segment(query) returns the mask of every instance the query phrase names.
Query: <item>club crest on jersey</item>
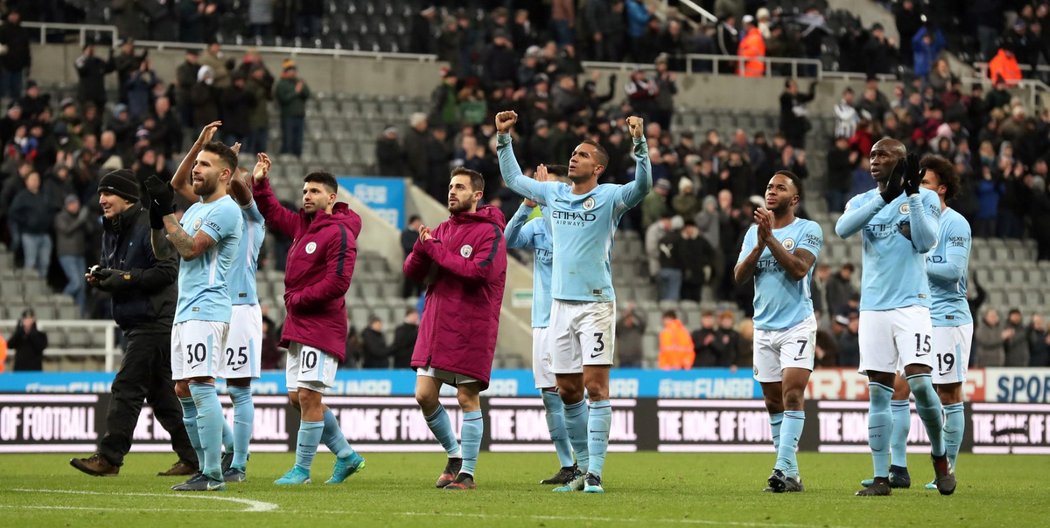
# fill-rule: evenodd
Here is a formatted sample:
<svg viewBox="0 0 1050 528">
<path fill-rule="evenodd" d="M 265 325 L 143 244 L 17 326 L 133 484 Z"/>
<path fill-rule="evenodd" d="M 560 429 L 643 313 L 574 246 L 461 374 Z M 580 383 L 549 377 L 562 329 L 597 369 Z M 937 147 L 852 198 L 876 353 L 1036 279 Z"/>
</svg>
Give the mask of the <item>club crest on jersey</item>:
<svg viewBox="0 0 1050 528">
<path fill-rule="evenodd" d="M 899 213 L 903 215 L 908 215 L 910 212 L 910 208 L 909 204 L 905 202 L 900 205 L 899 209 Z"/>
<path fill-rule="evenodd" d="M 316 242 L 309 242 L 305 247 L 305 252 L 308 254 L 312 254 L 316 251 L 317 247 L 317 246 Z"/>
<path fill-rule="evenodd" d="M 467 244 L 460 247 L 460 253 L 463 258 L 468 258 L 472 255 L 473 249 L 471 245 Z"/>
<path fill-rule="evenodd" d="M 783 247 L 787 250 L 793 250 L 796 244 L 795 240 L 792 238 L 786 238 L 782 243 Z"/>
<path fill-rule="evenodd" d="M 595 201 L 593 197 L 588 197 L 583 203 L 582 205 L 585 210 L 589 210 L 593 209 L 595 205 Z"/>
<path fill-rule="evenodd" d="M 201 218 L 197 218 L 194 222 L 193 224 L 193 228 L 195 231 L 200 229 L 200 228 L 202 224 L 202 220 Z"/>
</svg>

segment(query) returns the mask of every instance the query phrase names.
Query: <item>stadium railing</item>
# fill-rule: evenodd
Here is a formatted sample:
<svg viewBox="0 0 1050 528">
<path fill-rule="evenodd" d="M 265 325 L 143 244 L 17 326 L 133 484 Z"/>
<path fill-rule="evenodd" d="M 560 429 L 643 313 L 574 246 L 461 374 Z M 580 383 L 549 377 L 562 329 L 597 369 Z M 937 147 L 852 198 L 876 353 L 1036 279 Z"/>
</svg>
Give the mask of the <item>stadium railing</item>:
<svg viewBox="0 0 1050 528">
<path fill-rule="evenodd" d="M 44 357 L 92 356 L 104 358 L 106 371 L 113 371 L 117 364 L 118 355 L 122 353 L 121 349 L 117 347 L 116 338 L 117 325 L 113 321 L 101 320 L 66 320 L 38 320 L 36 324 L 40 330 L 46 332 L 52 329 L 61 329 L 62 331 L 77 330 L 100 331 L 104 332 L 104 344 L 103 348 L 93 347 L 48 347 L 44 352 Z M 19 321 L 13 320 L 0 320 L 0 328 L 7 329 L 15 327 Z M 8 355 L 14 355 L 15 351 L 11 348 Z"/>
<path fill-rule="evenodd" d="M 115 26 L 107 25 L 77 24 L 43 22 L 22 22 L 21 26 L 25 28 L 35 29 L 39 30 L 39 43 L 43 44 L 49 42 L 48 37 L 50 34 L 57 33 L 65 34 L 74 33 L 78 34 L 79 43 L 81 47 L 88 43 L 88 38 L 90 33 L 99 34 L 108 34 L 111 44 L 115 46 L 118 41 L 119 36 Z M 92 42 L 99 40 L 93 35 L 92 35 Z"/>
</svg>

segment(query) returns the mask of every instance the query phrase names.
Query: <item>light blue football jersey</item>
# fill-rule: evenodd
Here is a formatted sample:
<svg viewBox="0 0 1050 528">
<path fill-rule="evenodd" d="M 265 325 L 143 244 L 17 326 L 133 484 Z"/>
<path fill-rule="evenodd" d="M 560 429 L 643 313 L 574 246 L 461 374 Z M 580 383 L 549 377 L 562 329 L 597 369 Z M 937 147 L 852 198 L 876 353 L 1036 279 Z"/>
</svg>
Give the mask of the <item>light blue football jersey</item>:
<svg viewBox="0 0 1050 528">
<path fill-rule="evenodd" d="M 836 233 L 844 239 L 859 231 L 863 231 L 862 289 L 860 307 L 862 311 L 881 311 L 919 305 L 929 308 L 931 304 L 930 288 L 926 273 L 925 254 L 935 245 L 940 215 L 940 203 L 936 193 L 923 188 L 919 193 L 907 198 L 903 193 L 886 205 L 877 188 L 870 190 L 851 199 L 836 225 Z"/>
<path fill-rule="evenodd" d="M 547 328 L 549 324 L 552 301 L 551 294 L 551 281 L 553 254 L 553 242 L 550 233 L 547 207 L 541 207 L 542 216 L 529 221 L 528 219 L 533 209 L 522 204 L 508 222 L 504 233 L 508 249 L 520 248 L 534 250 L 532 314 L 532 328 Z"/>
<path fill-rule="evenodd" d="M 557 182 L 538 182 L 523 175 L 514 155 L 509 134 L 498 134 L 499 156 L 501 173 L 509 188 L 521 195 L 548 207 L 550 211 L 550 223 L 555 259 L 552 267 L 551 298 L 566 301 L 599 302 L 614 302 L 615 298 L 612 281 L 611 254 L 614 233 L 622 215 L 631 208 L 641 203 L 652 187 L 651 167 L 645 138 L 634 139 L 634 153 L 637 158 L 635 180 L 628 184 L 601 184 L 586 194 L 574 195 L 570 186 Z"/>
<path fill-rule="evenodd" d="M 754 325 L 757 330 L 783 330 L 793 327 L 814 314 L 810 286 L 814 266 L 810 267 L 805 278 L 796 281 L 790 278 L 767 246 L 763 251 L 755 267 Z M 815 222 L 797 217 L 794 222 L 785 227 L 773 230 L 773 236 L 789 251 L 793 252 L 799 249 L 803 249 L 818 258 L 823 245 L 823 235 L 821 227 Z M 757 225 L 752 225 L 745 234 L 738 263 L 742 262 L 757 245 Z"/>
<path fill-rule="evenodd" d="M 967 299 L 967 273 L 971 242 L 971 227 L 959 212 L 947 207 L 941 214 L 937 246 L 925 256 L 932 300 L 931 317 L 934 327 L 954 327 L 972 323 L 972 317 Z"/>
<path fill-rule="evenodd" d="M 265 222 L 254 201 L 247 206 L 241 208 L 243 222 L 241 232 L 240 244 L 231 268 L 229 283 L 232 305 L 253 305 L 258 304 L 257 286 L 256 277 L 258 269 L 258 259 L 260 250 L 265 234 Z"/>
<path fill-rule="evenodd" d="M 196 202 L 185 213 L 181 222 L 183 228 L 192 239 L 198 231 L 203 231 L 217 243 L 197 258 L 192 260 L 183 259 L 180 265 L 178 285 L 179 295 L 174 323 L 192 320 L 203 321 L 230 322 L 232 307 L 228 284 L 229 272 L 239 247 L 243 219 L 240 208 L 231 197 L 225 196 L 211 203 Z"/>
</svg>

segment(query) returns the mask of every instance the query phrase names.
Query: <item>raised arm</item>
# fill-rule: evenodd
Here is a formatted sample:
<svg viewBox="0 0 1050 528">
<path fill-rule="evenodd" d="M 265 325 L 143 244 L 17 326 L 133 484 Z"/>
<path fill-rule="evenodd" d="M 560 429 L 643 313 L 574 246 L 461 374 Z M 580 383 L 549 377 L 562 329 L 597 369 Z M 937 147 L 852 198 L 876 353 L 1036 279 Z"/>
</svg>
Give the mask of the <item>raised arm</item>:
<svg viewBox="0 0 1050 528">
<path fill-rule="evenodd" d="M 421 236 L 422 249 L 439 266 L 448 272 L 466 279 L 481 280 L 489 280 L 500 269 L 506 265 L 505 245 L 502 232 L 497 225 L 492 225 L 490 229 L 472 245 L 475 249 L 471 259 L 462 256 L 458 248 L 449 248 L 438 239 L 433 237 Z"/>
<path fill-rule="evenodd" d="M 190 174 L 195 163 L 197 157 L 204 145 L 211 141 L 222 122 L 220 121 L 215 121 L 205 126 L 197 139 L 184 156 L 171 180 L 171 185 L 175 192 L 191 203 L 199 201 L 199 197 L 193 192 L 192 183 Z"/>
<path fill-rule="evenodd" d="M 863 229 L 870 221 L 887 203 L 879 194 L 874 194 L 864 202 L 861 199 L 863 195 L 851 199 L 847 205 L 846 210 L 836 223 L 835 230 L 836 234 L 844 239 L 849 237 Z"/>
<path fill-rule="evenodd" d="M 339 237 L 328 247 L 325 257 L 326 267 L 325 274 L 303 290 L 285 295 L 285 302 L 292 307 L 299 307 L 320 306 L 334 299 L 344 296 L 349 287 L 356 262 L 356 237 L 345 225 L 339 225 Z"/>
<path fill-rule="evenodd" d="M 521 196 L 546 205 L 547 201 L 543 195 L 544 187 L 549 184 L 538 182 L 524 176 L 515 156 L 511 145 L 512 141 L 510 132 L 517 119 L 517 112 L 509 111 L 498 112 L 495 119 L 497 131 L 497 149 L 501 174 L 508 187 Z"/>
<path fill-rule="evenodd" d="M 268 225 L 289 237 L 295 238 L 299 228 L 300 220 L 297 214 L 287 209 L 279 203 L 268 181 L 267 175 L 271 164 L 270 160 L 265 153 L 259 153 L 257 163 L 253 171 L 253 195 L 256 205 Z"/>
<path fill-rule="evenodd" d="M 631 208 L 640 204 L 652 189 L 652 171 L 646 139 L 644 135 L 644 123 L 642 118 L 632 116 L 627 118 L 627 122 L 634 146 L 634 154 L 636 158 L 636 168 L 634 181 L 620 188 L 621 198 L 627 208 Z"/>
<path fill-rule="evenodd" d="M 530 207 L 526 199 L 508 222 L 504 232 L 508 249 L 512 249 L 519 248 L 528 249 L 532 247 L 531 230 L 525 228 L 529 222 L 529 217 L 535 206 Z"/>
<path fill-rule="evenodd" d="M 931 191 L 927 199 L 918 193 L 909 195 L 908 200 L 910 210 L 909 214 L 912 246 L 920 253 L 926 253 L 933 248 L 937 240 L 940 208 L 939 203 L 933 204 L 929 202 L 937 202 Z"/>
</svg>

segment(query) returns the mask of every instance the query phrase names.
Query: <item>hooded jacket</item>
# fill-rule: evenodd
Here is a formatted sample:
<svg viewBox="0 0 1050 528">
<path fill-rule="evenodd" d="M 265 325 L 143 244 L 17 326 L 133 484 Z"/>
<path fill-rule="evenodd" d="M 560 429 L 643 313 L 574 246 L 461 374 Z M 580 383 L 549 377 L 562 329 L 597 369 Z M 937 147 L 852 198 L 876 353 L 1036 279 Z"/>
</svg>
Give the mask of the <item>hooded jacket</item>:
<svg viewBox="0 0 1050 528">
<path fill-rule="evenodd" d="M 136 203 L 111 220 L 103 219 L 103 235 L 100 267 L 126 272 L 125 279 L 105 288 L 100 283 L 96 288 L 111 293 L 113 318 L 126 335 L 168 333 L 171 329 L 177 302 L 177 291 L 178 261 L 173 257 L 159 258 L 155 255 L 151 244 L 148 211 Z"/>
<path fill-rule="evenodd" d="M 294 239 L 287 255 L 284 298 L 287 312 L 280 344 L 286 348 L 292 341 L 313 347 L 344 361 L 348 328 L 345 295 L 349 288 L 356 260 L 356 239 L 362 228 L 361 218 L 343 202 L 336 203 L 331 214 L 320 211 L 310 216 L 302 208 L 297 214 L 279 205 L 268 180 L 256 181 L 253 187 L 254 199 L 268 226 Z"/>
<path fill-rule="evenodd" d="M 474 213 L 465 212 L 452 215 L 433 230 L 433 239 L 424 243 L 417 241 L 402 268 L 408 279 L 420 282 L 432 275 L 426 290 L 425 305 L 411 362 L 413 368 L 431 367 L 471 377 L 479 381 L 484 391 L 489 384 L 506 278 L 507 257 L 504 235 L 505 220 L 501 211 L 493 206 L 482 206 Z"/>
</svg>

